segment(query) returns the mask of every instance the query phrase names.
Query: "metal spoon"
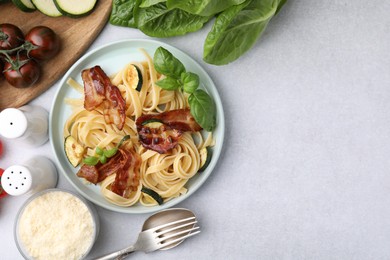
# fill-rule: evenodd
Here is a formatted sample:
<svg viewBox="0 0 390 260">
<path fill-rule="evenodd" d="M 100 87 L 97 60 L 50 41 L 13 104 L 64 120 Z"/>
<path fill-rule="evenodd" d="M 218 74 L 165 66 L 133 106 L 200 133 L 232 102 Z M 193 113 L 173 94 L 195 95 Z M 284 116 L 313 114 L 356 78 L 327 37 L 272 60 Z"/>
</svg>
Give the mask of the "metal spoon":
<svg viewBox="0 0 390 260">
<path fill-rule="evenodd" d="M 187 238 L 200 233 L 199 226 L 196 226 L 197 221 L 194 213 L 187 209 L 179 208 L 172 208 L 174 209 L 169 209 L 158 212 L 151 216 L 145 221 L 137 240 L 134 245 L 128 247 L 122 250 L 114 252 L 96 259 L 94 260 L 123 259 L 132 252 L 137 251 L 151 252 L 157 250 L 157 249 L 164 250 L 170 249 L 180 244 Z"/>
</svg>

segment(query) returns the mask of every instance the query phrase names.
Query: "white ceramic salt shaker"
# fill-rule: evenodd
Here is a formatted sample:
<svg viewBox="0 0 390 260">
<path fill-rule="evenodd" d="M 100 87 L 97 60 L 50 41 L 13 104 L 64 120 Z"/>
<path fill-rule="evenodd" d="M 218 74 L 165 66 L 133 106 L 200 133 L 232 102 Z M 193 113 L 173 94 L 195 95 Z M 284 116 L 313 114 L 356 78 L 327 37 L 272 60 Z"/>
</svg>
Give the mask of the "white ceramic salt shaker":
<svg viewBox="0 0 390 260">
<path fill-rule="evenodd" d="M 49 139 L 48 132 L 48 112 L 43 108 L 39 106 L 27 105 L 16 109 L 18 108 L 7 108 L 0 112 L 0 135 L 8 139 L 19 139 L 33 146 L 38 146 L 43 144 Z"/>
<path fill-rule="evenodd" d="M 45 189 L 55 188 L 58 178 L 58 174 L 55 166 L 53 162 L 49 159 L 43 156 L 37 156 L 32 158 L 20 165 L 14 165 L 7 168 L 4 172 L 1 178 L 1 185 L 7 194 L 14 196 L 25 195 L 23 194 L 31 195 L 37 192 L 41 191 Z"/>
</svg>

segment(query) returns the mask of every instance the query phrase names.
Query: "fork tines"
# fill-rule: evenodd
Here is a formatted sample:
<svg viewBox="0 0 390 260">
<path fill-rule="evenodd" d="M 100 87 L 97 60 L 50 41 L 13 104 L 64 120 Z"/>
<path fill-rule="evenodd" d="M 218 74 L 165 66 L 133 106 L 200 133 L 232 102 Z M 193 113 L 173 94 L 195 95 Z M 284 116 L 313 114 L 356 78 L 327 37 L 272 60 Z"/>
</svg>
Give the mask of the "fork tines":
<svg viewBox="0 0 390 260">
<path fill-rule="evenodd" d="M 159 249 L 165 247 L 169 246 L 176 243 L 179 243 L 187 238 L 195 235 L 200 233 L 200 227 L 195 225 L 198 223 L 195 217 L 186 218 L 164 224 L 157 227 L 153 228 L 153 232 Z"/>
<path fill-rule="evenodd" d="M 157 238 L 158 245 L 158 249 L 160 249 L 164 247 L 167 247 L 173 244 L 178 243 L 190 237 L 200 233 L 199 226 L 197 226 L 190 229 L 182 231 L 179 232 L 171 235 L 159 238 Z M 182 234 L 186 234 L 187 235 L 180 236 L 178 236 Z M 176 237 L 178 238 L 173 239 L 171 238 Z"/>
<path fill-rule="evenodd" d="M 195 226 L 196 223 L 197 225 L 197 220 L 195 220 L 193 221 L 179 225 L 175 226 L 171 224 L 172 225 L 167 226 L 164 228 L 160 228 L 155 231 L 158 236 L 161 236 L 165 234 L 169 233 L 173 231 L 179 230 L 181 229 L 185 231 L 190 229 L 185 229 L 187 230 L 183 229 L 187 227 Z M 182 223 L 176 221 L 175 223 L 177 224 Z M 169 228 L 168 228 L 169 226 L 173 226 Z"/>
<path fill-rule="evenodd" d="M 158 231 L 171 226 L 176 226 L 174 225 L 186 222 L 193 220 L 195 220 L 195 224 L 197 222 L 195 217 L 188 217 L 190 218 L 185 218 L 175 221 L 170 222 L 165 224 L 160 225 L 151 229 L 148 230 L 152 230 L 154 232 Z"/>
</svg>

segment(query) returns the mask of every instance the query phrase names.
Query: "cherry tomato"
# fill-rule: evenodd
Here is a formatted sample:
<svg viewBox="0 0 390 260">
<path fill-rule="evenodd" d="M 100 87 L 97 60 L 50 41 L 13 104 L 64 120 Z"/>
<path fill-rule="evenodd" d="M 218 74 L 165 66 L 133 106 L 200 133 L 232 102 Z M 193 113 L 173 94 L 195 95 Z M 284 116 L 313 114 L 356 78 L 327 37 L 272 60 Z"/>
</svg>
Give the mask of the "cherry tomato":
<svg viewBox="0 0 390 260">
<path fill-rule="evenodd" d="M 1 177 L 4 171 L 1 167 L 0 170 L 0 198 L 2 198 L 6 196 L 7 196 L 7 194 L 3 189 L 1 185 Z"/>
<path fill-rule="evenodd" d="M 40 77 L 41 71 L 39 64 L 35 61 L 23 55 L 18 57 L 16 56 L 12 56 L 12 62 L 6 61 L 4 68 L 4 75 L 8 83 L 17 88 L 25 88 L 30 86 L 34 84 Z"/>
<path fill-rule="evenodd" d="M 57 34 L 51 29 L 47 27 L 43 26 L 38 26 L 31 29 L 25 36 L 25 40 L 35 46 L 33 49 L 28 52 L 28 56 L 40 60 L 46 60 L 51 58 L 55 56 L 58 52 L 60 48 L 60 40 Z"/>
<path fill-rule="evenodd" d="M 0 158 L 2 156 L 3 152 L 3 144 L 1 140 L 0 141 Z"/>
<path fill-rule="evenodd" d="M 24 37 L 23 33 L 20 28 L 12 24 L 4 23 L 0 25 L 0 49 L 4 50 L 8 50 L 13 49 L 21 45 L 24 41 Z"/>
</svg>

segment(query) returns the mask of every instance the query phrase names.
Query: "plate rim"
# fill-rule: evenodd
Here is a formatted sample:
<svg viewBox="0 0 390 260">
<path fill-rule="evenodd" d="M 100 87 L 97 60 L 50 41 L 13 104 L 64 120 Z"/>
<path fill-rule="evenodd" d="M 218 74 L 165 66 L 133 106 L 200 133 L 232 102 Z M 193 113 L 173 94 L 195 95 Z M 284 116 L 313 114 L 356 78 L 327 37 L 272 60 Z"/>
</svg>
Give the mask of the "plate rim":
<svg viewBox="0 0 390 260">
<path fill-rule="evenodd" d="M 224 144 L 225 134 L 225 117 L 221 99 L 217 88 L 209 74 L 206 71 L 197 61 L 188 54 L 178 48 L 167 43 L 155 40 L 135 38 L 136 39 L 126 39 L 109 42 L 93 49 L 87 52 L 78 59 L 66 72 L 59 82 L 59 85 L 54 95 L 49 115 L 49 132 L 50 144 L 56 160 L 58 169 L 65 178 L 79 194 L 89 201 L 98 206 L 106 209 L 110 211 L 129 214 L 139 214 L 152 213 L 175 206 L 191 196 L 200 188 L 209 177 L 214 170 L 217 163 L 219 162 Z M 211 94 L 215 104 L 217 112 L 217 128 L 220 128 L 220 133 L 218 133 L 218 137 L 220 144 L 213 147 L 213 157 L 207 169 L 202 174 L 207 175 L 206 177 L 199 179 L 191 189 L 188 189 L 186 194 L 177 197 L 161 205 L 146 207 L 144 206 L 140 209 L 129 207 L 120 207 L 113 204 L 105 204 L 90 196 L 81 189 L 67 174 L 61 163 L 60 156 L 56 151 L 56 145 L 53 136 L 53 125 L 55 121 L 54 116 L 54 111 L 58 106 L 63 107 L 60 105 L 56 105 L 58 99 L 61 91 L 66 85 L 66 80 L 79 64 L 83 62 L 96 53 L 106 48 L 126 43 L 133 44 L 139 42 L 145 42 L 157 46 L 161 46 L 184 56 L 190 60 L 212 84 L 212 86 L 204 86 L 209 93 L 212 92 Z M 59 129 L 63 129 L 62 125 Z M 216 130 L 212 132 L 214 134 Z M 130 48 L 134 46 L 129 46 Z"/>
</svg>

